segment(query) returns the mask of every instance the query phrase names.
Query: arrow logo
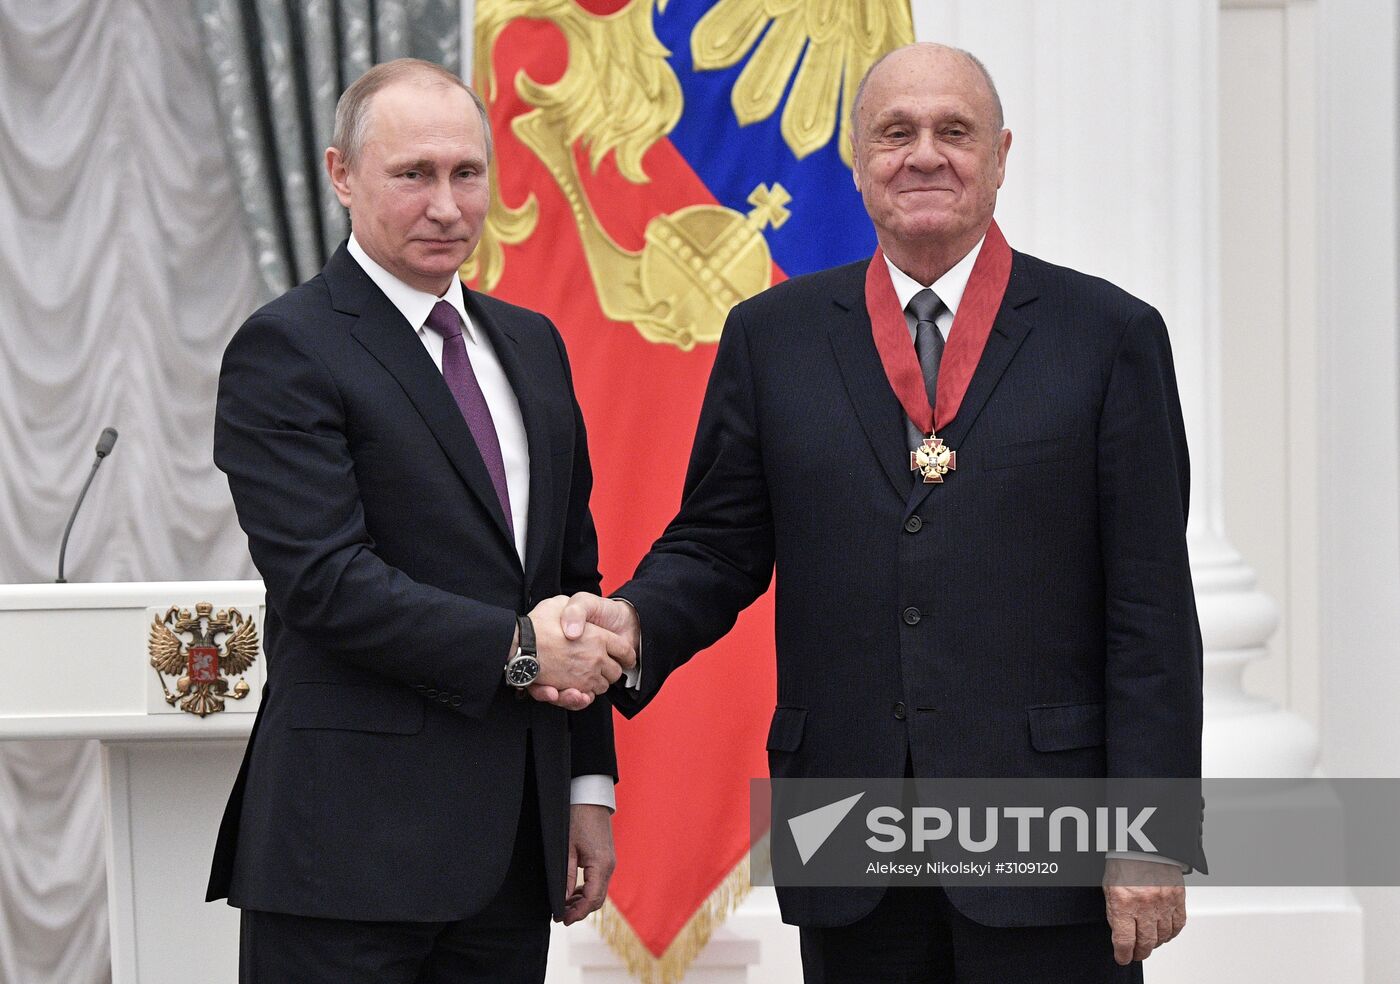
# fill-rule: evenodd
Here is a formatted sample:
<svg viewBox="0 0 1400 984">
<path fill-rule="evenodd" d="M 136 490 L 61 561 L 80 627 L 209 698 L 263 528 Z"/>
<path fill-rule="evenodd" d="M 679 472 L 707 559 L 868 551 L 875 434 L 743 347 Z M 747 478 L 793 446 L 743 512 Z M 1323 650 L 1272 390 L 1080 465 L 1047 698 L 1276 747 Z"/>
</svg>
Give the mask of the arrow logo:
<svg viewBox="0 0 1400 984">
<path fill-rule="evenodd" d="M 865 794 L 857 794 L 789 819 L 788 823 L 803 866 L 816 853 Z"/>
</svg>

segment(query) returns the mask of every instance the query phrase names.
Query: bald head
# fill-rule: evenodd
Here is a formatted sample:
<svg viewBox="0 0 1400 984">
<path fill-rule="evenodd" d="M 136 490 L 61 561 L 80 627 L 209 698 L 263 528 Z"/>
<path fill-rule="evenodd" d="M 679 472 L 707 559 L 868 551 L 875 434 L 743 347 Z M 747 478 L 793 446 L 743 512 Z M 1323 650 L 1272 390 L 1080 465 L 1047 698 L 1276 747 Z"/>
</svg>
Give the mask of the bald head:
<svg viewBox="0 0 1400 984">
<path fill-rule="evenodd" d="M 853 134 L 858 134 L 860 113 L 868 81 L 891 62 L 890 68 L 905 68 L 915 66 L 925 71 L 935 71 L 962 62 L 962 67 L 975 72 L 979 75 L 991 108 L 991 116 L 998 130 L 1004 127 L 1003 109 L 994 81 L 984 64 L 973 54 L 963 49 L 931 42 L 917 42 L 888 52 L 872 64 L 860 81 L 850 108 Z"/>
<path fill-rule="evenodd" d="M 991 223 L 1011 141 L 1011 133 L 1004 128 L 999 98 L 983 65 L 967 52 L 938 44 L 915 44 L 892 51 L 872 67 L 858 89 L 852 122 L 853 177 L 887 258 L 924 285 L 931 284 L 974 247 Z"/>
</svg>

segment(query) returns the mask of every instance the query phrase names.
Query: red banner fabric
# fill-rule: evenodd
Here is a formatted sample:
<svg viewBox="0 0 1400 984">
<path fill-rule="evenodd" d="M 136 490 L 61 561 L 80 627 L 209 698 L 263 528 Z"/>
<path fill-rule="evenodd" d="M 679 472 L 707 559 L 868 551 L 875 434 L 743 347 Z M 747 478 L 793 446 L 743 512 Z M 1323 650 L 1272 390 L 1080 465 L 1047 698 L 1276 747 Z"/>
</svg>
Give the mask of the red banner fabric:
<svg viewBox="0 0 1400 984">
<path fill-rule="evenodd" d="M 520 19 L 503 29 L 492 50 L 496 97 L 490 106 L 501 201 L 515 209 L 533 195 L 538 203 L 538 225 L 523 242 L 505 246 L 502 276 L 490 293 L 543 312 L 555 322 L 566 341 L 588 430 L 595 480 L 592 507 L 599 534 L 605 590 L 624 581 L 675 512 L 714 349 L 705 343 L 688 350 L 646 340 L 633 325 L 612 320 L 603 313 L 571 207 L 550 171 L 512 129 L 512 121 L 533 109 L 515 91 L 518 71 L 543 84 L 561 78 L 569 52 L 560 29 L 548 21 Z M 614 827 L 618 858 L 609 899 L 648 953 L 659 958 L 743 859 L 749 845 L 748 779 L 767 775 L 764 735 L 775 698 L 771 595 L 748 610 L 727 638 L 678 673 L 661 696 L 635 721 L 616 720 L 620 781 Z M 647 222 L 657 215 L 716 200 L 669 141 L 662 138 L 642 158 L 649 183 L 635 184 L 620 174 L 613 154 L 603 158 L 595 173 L 578 141 L 572 148 L 582 185 L 603 229 L 624 251 L 642 251 Z"/>
</svg>

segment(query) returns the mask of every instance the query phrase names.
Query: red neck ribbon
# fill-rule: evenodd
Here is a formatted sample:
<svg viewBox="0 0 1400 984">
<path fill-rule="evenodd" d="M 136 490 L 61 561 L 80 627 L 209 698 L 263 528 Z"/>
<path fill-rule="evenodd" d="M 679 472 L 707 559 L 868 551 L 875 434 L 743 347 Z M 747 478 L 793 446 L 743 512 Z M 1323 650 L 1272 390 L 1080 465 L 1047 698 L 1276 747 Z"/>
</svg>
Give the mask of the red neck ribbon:
<svg viewBox="0 0 1400 984">
<path fill-rule="evenodd" d="M 1008 285 L 1012 263 L 1012 252 L 995 221 L 990 224 L 960 303 L 939 366 L 936 412 L 929 404 L 921 370 L 902 307 L 895 292 L 882 250 L 878 247 L 866 271 L 865 297 L 876 347 L 890 384 L 909 418 L 926 435 L 946 426 L 956 415 L 984 349 Z"/>
</svg>

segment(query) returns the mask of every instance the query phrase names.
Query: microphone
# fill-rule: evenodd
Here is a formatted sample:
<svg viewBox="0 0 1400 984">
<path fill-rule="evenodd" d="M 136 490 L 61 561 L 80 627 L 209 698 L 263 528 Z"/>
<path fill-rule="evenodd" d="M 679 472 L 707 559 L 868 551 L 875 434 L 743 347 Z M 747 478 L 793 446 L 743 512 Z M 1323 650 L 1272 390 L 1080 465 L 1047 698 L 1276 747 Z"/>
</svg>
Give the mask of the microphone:
<svg viewBox="0 0 1400 984">
<path fill-rule="evenodd" d="M 114 428 L 108 427 L 102 431 L 95 449 L 96 457 L 67 523 L 62 540 L 58 565 L 58 576 L 55 583 L 67 583 L 64 574 L 64 562 L 70 534 L 79 511 L 91 484 L 104 458 L 110 454 L 118 438 L 118 433 Z"/>
</svg>

